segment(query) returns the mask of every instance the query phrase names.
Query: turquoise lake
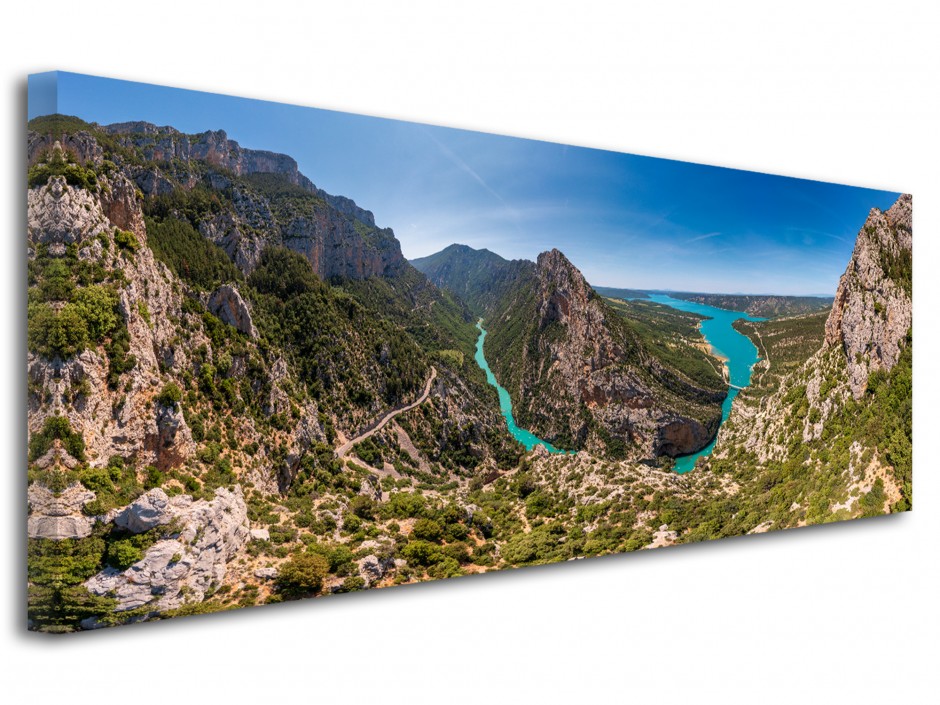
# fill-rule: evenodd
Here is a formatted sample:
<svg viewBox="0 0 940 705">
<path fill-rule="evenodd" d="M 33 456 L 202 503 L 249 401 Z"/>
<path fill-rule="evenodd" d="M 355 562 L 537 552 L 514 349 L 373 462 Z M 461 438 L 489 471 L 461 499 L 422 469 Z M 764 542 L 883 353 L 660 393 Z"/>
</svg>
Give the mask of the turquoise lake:
<svg viewBox="0 0 940 705">
<path fill-rule="evenodd" d="M 542 445 L 551 453 L 567 453 L 568 451 L 557 449 L 549 443 L 539 438 L 529 431 L 518 427 L 514 419 L 512 411 L 512 403 L 508 391 L 498 383 L 486 360 L 483 349 L 487 331 L 482 328 L 482 318 L 476 326 L 481 331 L 476 344 L 475 361 L 485 373 L 488 383 L 497 389 L 501 413 L 505 418 L 510 434 L 525 447 L 528 452 L 537 445 Z"/>
<path fill-rule="evenodd" d="M 749 386 L 754 364 L 759 360 L 758 351 L 748 337 L 735 330 L 732 325 L 735 320 L 761 321 L 766 319 L 751 316 L 743 312 L 727 310 L 674 298 L 663 294 L 650 294 L 648 300 L 680 310 L 709 317 L 700 324 L 701 332 L 716 354 L 727 359 L 727 365 L 731 386 L 722 405 L 722 424 L 729 417 L 733 401 L 740 389 Z M 511 400 L 507 390 L 498 383 L 486 360 L 483 349 L 487 331 L 483 328 L 481 318 L 476 327 L 481 331 L 476 344 L 475 360 L 486 375 L 488 383 L 496 388 L 502 413 L 512 436 L 529 450 L 538 445 L 542 445 L 551 453 L 564 453 L 573 452 L 558 449 L 527 430 L 518 427 L 513 417 Z M 682 474 L 692 470 L 697 460 L 712 453 L 715 444 L 714 440 L 697 453 L 676 457 L 674 467 L 675 472 Z"/>
<path fill-rule="evenodd" d="M 750 384 L 752 370 L 754 365 L 759 359 L 758 351 L 750 339 L 733 328 L 733 322 L 740 319 L 752 321 L 761 321 L 766 319 L 751 316 L 743 312 L 728 310 L 674 298 L 663 294 L 649 294 L 649 300 L 681 310 L 709 317 L 700 324 L 701 332 L 716 354 L 727 359 L 726 365 L 728 370 L 731 387 L 722 405 L 722 424 L 726 421 L 730 414 L 733 401 L 739 391 L 736 387 L 744 388 Z M 681 474 L 692 470 L 698 458 L 710 455 L 714 448 L 715 439 L 708 445 L 697 453 L 676 457 L 674 470 Z"/>
</svg>

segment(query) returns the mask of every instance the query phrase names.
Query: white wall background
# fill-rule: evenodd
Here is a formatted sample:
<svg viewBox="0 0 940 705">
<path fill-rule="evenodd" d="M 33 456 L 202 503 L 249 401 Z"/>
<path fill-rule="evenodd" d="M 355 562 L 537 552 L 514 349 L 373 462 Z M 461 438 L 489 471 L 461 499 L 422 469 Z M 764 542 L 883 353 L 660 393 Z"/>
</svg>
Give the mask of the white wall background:
<svg viewBox="0 0 940 705">
<path fill-rule="evenodd" d="M 496 2 L 340 3 L 230 2 L 208 10 L 196 2 L 21 2 L 5 8 L 0 46 L 3 56 L 2 274 L 3 468 L 0 579 L 3 692 L 13 702 L 114 702 L 127 698 L 173 702 L 576 702 L 924 702 L 937 694 L 939 483 L 930 455 L 937 341 L 934 309 L 940 216 L 938 19 L 931 2 L 650 3 Z M 503 574 L 67 637 L 28 634 L 24 631 L 25 283 L 22 181 L 26 73 L 55 68 L 847 183 L 909 191 L 915 195 L 917 366 L 915 506 L 913 514 Z"/>
</svg>

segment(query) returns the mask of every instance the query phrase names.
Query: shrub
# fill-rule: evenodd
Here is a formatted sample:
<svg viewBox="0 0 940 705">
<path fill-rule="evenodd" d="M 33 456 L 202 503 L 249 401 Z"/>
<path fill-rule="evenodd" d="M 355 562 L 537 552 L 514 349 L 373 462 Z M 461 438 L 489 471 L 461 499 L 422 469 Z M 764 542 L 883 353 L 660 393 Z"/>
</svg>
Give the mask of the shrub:
<svg viewBox="0 0 940 705">
<path fill-rule="evenodd" d="M 342 586 L 342 592 L 351 592 L 364 589 L 366 585 L 364 579 L 360 576 L 350 576 L 345 579 Z"/>
<path fill-rule="evenodd" d="M 303 553 L 294 556 L 280 567 L 277 579 L 277 585 L 280 590 L 289 595 L 296 596 L 319 592 L 325 579 L 329 572 L 329 564 L 323 556 L 315 553 Z"/>
<path fill-rule="evenodd" d="M 118 311 L 118 297 L 115 291 L 111 288 L 98 285 L 93 285 L 76 290 L 74 297 L 74 305 L 84 320 L 87 327 L 88 335 L 92 340 L 99 341 L 113 332 L 121 321 L 121 317 Z"/>
<path fill-rule="evenodd" d="M 416 521 L 413 528 L 412 535 L 417 539 L 433 542 L 439 542 L 443 535 L 443 530 L 439 523 L 431 519 L 423 518 Z"/>
<path fill-rule="evenodd" d="M 402 556 L 410 563 L 414 565 L 429 566 L 444 560 L 446 557 L 441 547 L 425 540 L 416 540 L 408 543 L 401 551 Z"/>
<path fill-rule="evenodd" d="M 85 458 L 84 451 L 85 444 L 80 433 L 72 431 L 68 418 L 61 416 L 54 416 L 46 419 L 41 432 L 32 435 L 29 444 L 29 460 L 34 461 L 46 453 L 52 446 L 54 439 L 60 439 L 67 453 L 78 460 L 83 462 Z"/>
<path fill-rule="evenodd" d="M 86 347 L 88 340 L 88 329 L 84 318 L 73 303 L 66 304 L 60 312 L 56 313 L 47 303 L 29 304 L 28 312 L 27 339 L 29 350 L 46 358 L 60 357 L 69 358 L 80 352 Z"/>
<path fill-rule="evenodd" d="M 437 579 L 441 579 L 458 576 L 464 573 L 456 560 L 450 557 L 445 557 L 443 560 L 428 568 L 428 575 L 432 578 Z"/>
<path fill-rule="evenodd" d="M 373 519 L 374 513 L 374 503 L 372 499 L 363 495 L 358 495 L 349 502 L 348 507 L 349 511 L 359 518 L 369 520 Z"/>
<path fill-rule="evenodd" d="M 129 567 L 143 558 L 143 551 L 139 548 L 130 540 L 120 540 L 114 542 L 109 545 L 107 553 L 107 562 L 114 567 L 123 570 Z"/>
<path fill-rule="evenodd" d="M 122 230 L 116 228 L 114 232 L 114 240 L 118 247 L 126 251 L 134 253 L 139 249 L 139 244 L 137 239 L 133 232 Z"/>
<path fill-rule="evenodd" d="M 182 399 L 182 390 L 175 382 L 168 382 L 154 400 L 160 405 L 176 408 Z"/>
</svg>

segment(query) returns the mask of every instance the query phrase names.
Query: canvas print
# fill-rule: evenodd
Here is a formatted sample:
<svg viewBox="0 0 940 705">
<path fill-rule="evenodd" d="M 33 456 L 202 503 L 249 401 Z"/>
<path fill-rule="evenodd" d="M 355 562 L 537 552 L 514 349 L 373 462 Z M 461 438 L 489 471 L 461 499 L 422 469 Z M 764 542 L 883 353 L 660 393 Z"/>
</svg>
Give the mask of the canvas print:
<svg viewBox="0 0 940 705">
<path fill-rule="evenodd" d="M 912 502 L 912 200 L 910 195 L 72 74 L 56 72 L 30 77 L 27 136 L 28 626 L 44 632 L 73 632 L 908 511 Z"/>
</svg>

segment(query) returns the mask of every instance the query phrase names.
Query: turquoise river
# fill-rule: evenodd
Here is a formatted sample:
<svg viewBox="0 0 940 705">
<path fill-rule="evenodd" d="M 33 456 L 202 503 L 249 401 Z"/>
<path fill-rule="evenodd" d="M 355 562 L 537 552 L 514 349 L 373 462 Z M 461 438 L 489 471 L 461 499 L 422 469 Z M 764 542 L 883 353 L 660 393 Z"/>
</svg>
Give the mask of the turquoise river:
<svg viewBox="0 0 940 705">
<path fill-rule="evenodd" d="M 754 364 L 759 360 L 758 352 L 751 340 L 733 328 L 733 322 L 740 319 L 759 321 L 764 319 L 753 317 L 743 312 L 733 311 L 673 298 L 663 294 L 649 294 L 649 300 L 680 310 L 694 313 L 708 317 L 700 323 L 700 330 L 715 354 L 725 359 L 730 386 L 728 394 L 722 405 L 722 424 L 729 417 L 733 401 L 739 391 L 749 385 Z M 550 453 L 565 453 L 570 451 L 560 450 L 526 430 L 517 426 L 513 417 L 511 400 L 507 390 L 500 386 L 486 360 L 483 349 L 487 332 L 482 326 L 482 318 L 477 324 L 480 334 L 477 341 L 475 359 L 480 368 L 485 372 L 488 383 L 496 388 L 502 413 L 512 436 L 528 450 L 541 443 Z M 693 468 L 697 460 L 710 454 L 716 445 L 714 440 L 705 447 L 695 453 L 676 458 L 674 469 L 677 473 L 686 473 Z"/>
<path fill-rule="evenodd" d="M 766 319 L 753 317 L 743 312 L 728 310 L 684 300 L 676 299 L 664 294 L 649 294 L 649 300 L 683 311 L 694 313 L 708 317 L 700 323 L 700 329 L 704 337 L 716 355 L 725 359 L 730 385 L 727 396 L 722 405 L 722 414 L 721 423 L 725 422 L 730 414 L 733 401 L 740 390 L 750 384 L 753 366 L 759 360 L 758 351 L 748 337 L 735 330 L 732 324 L 737 320 L 761 321 Z M 674 470 L 681 474 L 691 470 L 699 458 L 710 455 L 714 448 L 715 438 L 706 447 L 695 453 L 676 458 Z"/>
<path fill-rule="evenodd" d="M 505 417 L 510 434 L 518 441 L 523 444 L 527 451 L 531 450 L 537 445 L 542 445 L 551 453 L 564 453 L 568 451 L 557 449 L 546 441 L 540 439 L 528 430 L 518 427 L 513 417 L 512 404 L 508 391 L 499 384 L 489 366 L 483 351 L 484 343 L 487 332 L 482 326 L 482 318 L 476 323 L 480 333 L 476 345 L 475 360 L 485 373 L 488 383 L 497 389 L 501 412 Z"/>
</svg>

